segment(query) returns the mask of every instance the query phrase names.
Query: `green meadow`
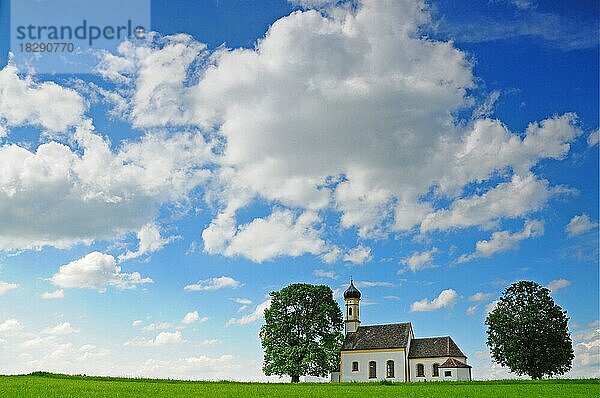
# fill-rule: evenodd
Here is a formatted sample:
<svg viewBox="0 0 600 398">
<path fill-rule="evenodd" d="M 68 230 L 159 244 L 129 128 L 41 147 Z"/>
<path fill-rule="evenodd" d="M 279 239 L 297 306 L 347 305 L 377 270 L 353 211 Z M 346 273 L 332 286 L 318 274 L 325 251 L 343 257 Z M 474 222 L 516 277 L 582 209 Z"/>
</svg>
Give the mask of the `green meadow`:
<svg viewBox="0 0 600 398">
<path fill-rule="evenodd" d="M 451 398 L 478 397 L 490 398 L 521 397 L 600 397 L 600 379 L 574 380 L 510 381 L 488 381 L 398 384 L 366 383 L 346 383 L 338 384 L 316 383 L 284 384 L 190 381 L 71 376 L 39 373 L 30 375 L 14 376 L 0 376 L 0 397 L 6 398 L 11 397 L 72 397 L 76 398 L 95 397 L 238 397 L 246 398 L 261 397 L 403 397 Z"/>
</svg>

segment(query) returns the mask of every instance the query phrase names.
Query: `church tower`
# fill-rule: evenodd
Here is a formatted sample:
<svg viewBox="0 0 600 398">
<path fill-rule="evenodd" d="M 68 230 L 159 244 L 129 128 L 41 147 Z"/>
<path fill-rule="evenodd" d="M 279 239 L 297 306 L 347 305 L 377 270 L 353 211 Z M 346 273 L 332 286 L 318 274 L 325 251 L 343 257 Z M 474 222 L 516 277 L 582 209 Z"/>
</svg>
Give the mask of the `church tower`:
<svg viewBox="0 0 600 398">
<path fill-rule="evenodd" d="M 352 279 L 348 288 L 344 293 L 344 298 L 346 307 L 345 320 L 345 334 L 355 332 L 358 328 L 360 323 L 359 316 L 359 302 L 361 297 L 361 293 L 354 285 Z"/>
</svg>

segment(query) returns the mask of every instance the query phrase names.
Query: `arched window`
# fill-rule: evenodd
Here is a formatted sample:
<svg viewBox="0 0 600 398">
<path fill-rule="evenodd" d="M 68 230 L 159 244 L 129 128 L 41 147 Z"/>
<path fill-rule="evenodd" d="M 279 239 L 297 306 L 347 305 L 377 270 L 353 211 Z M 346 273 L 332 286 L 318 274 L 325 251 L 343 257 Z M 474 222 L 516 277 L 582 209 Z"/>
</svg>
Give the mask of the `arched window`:
<svg viewBox="0 0 600 398">
<path fill-rule="evenodd" d="M 423 377 L 425 376 L 424 369 L 424 365 L 422 364 L 417 364 L 416 368 L 417 372 L 417 374 L 416 372 L 417 377 Z"/>
<path fill-rule="evenodd" d="M 392 360 L 388 360 L 386 364 L 386 377 L 389 378 L 393 378 L 395 377 L 394 372 L 394 361 Z"/>
<path fill-rule="evenodd" d="M 433 377 L 438 377 L 439 375 L 439 365 L 438 363 L 434 363 L 432 366 L 432 373 Z"/>
<path fill-rule="evenodd" d="M 352 316 L 352 307 L 349 307 L 348 310 L 348 315 L 351 316 Z"/>
<path fill-rule="evenodd" d="M 376 362 L 374 361 L 370 361 L 369 364 L 369 378 L 372 379 L 377 378 L 376 371 Z"/>
<path fill-rule="evenodd" d="M 359 365 L 357 361 L 353 361 L 355 362 L 352 362 L 352 371 L 358 371 L 359 369 Z"/>
</svg>

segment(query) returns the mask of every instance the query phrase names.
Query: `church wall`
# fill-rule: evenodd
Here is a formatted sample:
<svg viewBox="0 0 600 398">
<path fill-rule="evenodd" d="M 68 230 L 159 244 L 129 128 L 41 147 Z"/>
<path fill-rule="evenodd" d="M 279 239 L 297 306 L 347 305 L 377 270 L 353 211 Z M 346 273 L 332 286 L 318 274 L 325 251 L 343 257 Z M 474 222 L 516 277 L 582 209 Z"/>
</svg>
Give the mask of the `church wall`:
<svg viewBox="0 0 600 398">
<path fill-rule="evenodd" d="M 444 363 L 449 357 L 439 357 L 435 358 L 409 358 L 410 374 L 410 382 L 435 381 L 454 380 L 458 380 L 454 378 L 457 373 L 455 369 L 446 369 L 448 370 L 452 370 L 452 377 L 448 378 L 444 377 L 443 368 L 439 369 L 439 376 L 435 377 L 433 375 L 433 364 L 437 363 L 440 365 Z M 425 377 L 417 377 L 417 364 L 423 364 L 425 372 L 424 371 Z M 460 357 L 452 357 L 462 362 L 466 362 L 466 358 Z"/>
<path fill-rule="evenodd" d="M 389 380 L 395 382 L 404 382 L 406 369 L 405 366 L 405 353 L 404 349 L 393 349 L 389 351 L 382 350 L 356 351 L 342 352 L 341 359 L 341 381 L 344 382 L 358 381 L 363 382 L 372 381 Z M 386 366 L 388 360 L 394 360 L 394 378 L 386 378 L 386 374 L 387 370 Z M 376 361 L 376 379 L 369 379 L 369 361 Z M 359 361 L 359 371 L 352 371 L 352 362 Z"/>
</svg>

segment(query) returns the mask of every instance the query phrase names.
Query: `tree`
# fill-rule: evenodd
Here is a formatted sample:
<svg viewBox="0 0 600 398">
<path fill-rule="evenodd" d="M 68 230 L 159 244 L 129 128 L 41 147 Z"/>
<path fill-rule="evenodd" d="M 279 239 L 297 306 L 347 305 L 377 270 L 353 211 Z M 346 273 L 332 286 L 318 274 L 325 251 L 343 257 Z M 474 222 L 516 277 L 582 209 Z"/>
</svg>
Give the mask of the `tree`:
<svg viewBox="0 0 600 398">
<path fill-rule="evenodd" d="M 570 370 L 574 355 L 567 323 L 569 319 L 566 312 L 554 302 L 548 289 L 530 281 L 520 281 L 513 284 L 506 289 L 497 304 L 496 308 L 489 313 L 485 322 L 488 327 L 487 334 L 487 344 L 490 348 L 492 359 L 503 366 L 508 366 L 511 371 L 520 375 L 527 374 L 533 379 L 562 374 Z"/>
<path fill-rule="evenodd" d="M 290 375 L 293 382 L 298 382 L 301 375 L 325 376 L 339 366 L 340 350 L 343 338 L 341 331 L 343 323 L 342 312 L 334 299 L 332 290 L 327 286 L 318 286 L 307 284 L 292 284 L 277 292 L 271 292 L 271 306 L 265 310 L 265 323 L 260 332 L 261 341 L 264 351 L 264 363 L 263 370 L 266 375 Z"/>
</svg>

